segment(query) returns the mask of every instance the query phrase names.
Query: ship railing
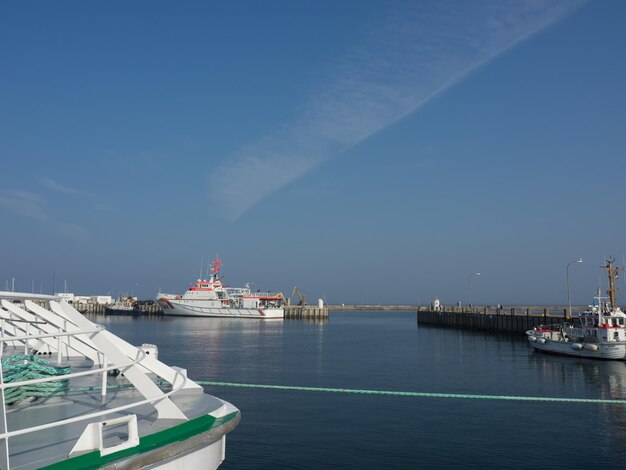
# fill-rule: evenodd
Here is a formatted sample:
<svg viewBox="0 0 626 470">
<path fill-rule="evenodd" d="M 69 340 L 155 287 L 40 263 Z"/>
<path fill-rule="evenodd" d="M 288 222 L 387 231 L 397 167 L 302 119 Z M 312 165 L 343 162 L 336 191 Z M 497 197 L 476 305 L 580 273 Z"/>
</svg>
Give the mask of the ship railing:
<svg viewBox="0 0 626 470">
<path fill-rule="evenodd" d="M 125 356 L 126 360 L 120 361 L 117 353 L 115 361 L 110 361 L 106 352 L 92 342 L 92 338 L 106 331 L 103 326 L 94 324 L 85 319 L 92 326 L 87 328 L 75 327 L 70 331 L 64 331 L 60 328 L 53 332 L 31 333 L 30 329 L 51 324 L 45 321 L 31 321 L 18 318 L 2 318 L 2 334 L 0 338 L 0 360 L 6 344 L 24 344 L 24 355 L 30 355 L 29 342 L 43 341 L 48 351 L 57 350 L 57 363 L 62 364 L 65 349 L 65 358 L 78 357 L 69 353 L 69 349 L 76 351 L 77 342 L 92 349 L 95 355 L 100 359 L 97 367 L 83 371 L 49 377 L 4 383 L 4 371 L 0 367 L 0 400 L 2 407 L 0 415 L 0 468 L 9 469 L 9 442 L 11 438 L 87 421 L 93 421 L 99 418 L 110 416 L 148 404 L 154 406 L 159 411 L 159 404 L 169 400 L 170 396 L 184 388 L 189 381 L 185 373 L 175 368 L 169 368 L 174 373 L 166 379 L 171 385 L 169 392 L 158 388 L 158 394 L 153 390 L 146 390 L 145 383 L 129 381 L 128 387 L 134 387 L 145 397 L 133 402 L 53 422 L 12 430 L 8 429 L 5 391 L 12 388 L 69 380 L 90 375 L 101 375 L 100 393 L 103 397 L 107 395 L 108 372 L 116 370 L 121 373 L 128 373 L 132 368 L 143 367 L 141 363 L 147 358 L 147 352 L 139 348 L 135 348 L 136 353 L 135 357 Z M 121 420 L 128 423 L 130 437 L 127 441 L 108 448 L 103 447 L 102 438 L 96 448 L 89 447 L 99 439 L 88 439 L 88 448 L 80 447 L 82 439 L 78 439 L 73 451 L 81 452 L 100 449 L 101 455 L 137 445 L 139 441 L 136 432 L 136 415 L 129 415 Z M 141 372 L 153 386 L 158 386 Z M 91 424 L 87 424 L 84 433 L 89 431 Z M 27 334 L 14 334 L 25 329 Z M 56 348 L 50 340 L 57 339 Z M 73 345 L 70 339 L 75 339 Z M 188 419 L 181 413 L 183 419 Z M 111 419 L 106 420 L 111 423 Z"/>
<path fill-rule="evenodd" d="M 249 295 L 251 291 L 247 288 L 225 288 L 225 291 L 231 296 L 240 296 Z"/>
<path fill-rule="evenodd" d="M 541 329 L 550 331 L 559 332 L 564 326 L 564 324 L 560 323 L 554 323 L 552 324 L 546 324 L 540 325 Z"/>
</svg>

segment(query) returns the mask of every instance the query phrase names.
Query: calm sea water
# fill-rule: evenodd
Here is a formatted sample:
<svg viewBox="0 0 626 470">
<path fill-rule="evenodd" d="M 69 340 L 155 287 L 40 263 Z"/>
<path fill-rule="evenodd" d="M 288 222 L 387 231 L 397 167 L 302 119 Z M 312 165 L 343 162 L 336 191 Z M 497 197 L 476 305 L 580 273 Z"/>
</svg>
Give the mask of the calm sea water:
<svg viewBox="0 0 626 470">
<path fill-rule="evenodd" d="M 364 312 L 333 312 L 327 323 L 292 320 L 266 322 L 249 320 L 177 318 L 160 319 L 98 318 L 108 329 L 135 344 L 156 343 L 163 362 L 187 368 L 190 378 L 197 380 L 324 387 L 474 394 L 591 398 L 626 398 L 626 364 L 556 357 L 531 352 L 524 338 L 417 326 L 416 313 Z M 433 469 L 463 468 L 554 469 L 626 468 L 626 406 L 616 405 L 521 402 L 484 400 L 400 397 L 207 387 L 208 392 L 231 402 L 242 411 L 242 421 L 227 439 L 227 458 L 220 469 L 412 468 Z"/>
</svg>

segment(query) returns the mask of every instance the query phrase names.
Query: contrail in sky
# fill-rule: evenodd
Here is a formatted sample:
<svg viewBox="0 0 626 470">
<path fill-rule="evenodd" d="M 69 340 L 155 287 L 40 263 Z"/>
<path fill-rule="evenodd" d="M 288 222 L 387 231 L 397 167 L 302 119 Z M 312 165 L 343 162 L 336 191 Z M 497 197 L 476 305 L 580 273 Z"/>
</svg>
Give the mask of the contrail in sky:
<svg viewBox="0 0 626 470">
<path fill-rule="evenodd" d="M 496 0 L 476 1 L 434 0 L 405 3 L 376 27 L 368 42 L 360 45 L 338 63 L 334 72 L 320 87 L 318 92 L 311 94 L 299 119 L 261 140 L 243 148 L 218 166 L 209 179 L 211 201 L 223 209 L 225 217 L 234 221 L 264 198 L 306 173 L 325 160 L 336 156 L 414 111 L 435 96 L 461 80 L 472 71 L 525 39 L 549 26 L 582 5 L 585 0 Z"/>
</svg>

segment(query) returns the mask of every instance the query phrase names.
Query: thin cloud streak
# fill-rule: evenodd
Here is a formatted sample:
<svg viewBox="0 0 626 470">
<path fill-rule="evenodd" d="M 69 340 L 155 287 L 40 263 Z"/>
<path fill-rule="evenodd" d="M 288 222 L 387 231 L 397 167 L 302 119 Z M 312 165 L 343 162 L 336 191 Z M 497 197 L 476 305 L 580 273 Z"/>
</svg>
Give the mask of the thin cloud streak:
<svg viewBox="0 0 626 470">
<path fill-rule="evenodd" d="M 72 223 L 67 223 L 58 221 L 49 216 L 45 209 L 47 205 L 47 201 L 37 194 L 25 191 L 15 190 L 4 190 L 0 197 L 0 208 L 3 208 L 19 216 L 39 221 L 48 226 L 52 225 L 56 230 L 68 237 L 76 240 L 83 241 L 87 240 L 88 236 L 88 231 L 79 225 Z"/>
<path fill-rule="evenodd" d="M 86 196 L 91 196 L 91 194 L 78 189 L 67 186 L 62 184 L 57 181 L 47 177 L 43 177 L 39 179 L 43 185 L 49 189 L 62 193 L 66 194 Z"/>
<path fill-rule="evenodd" d="M 1 196 L 0 194 L 0 206 L 24 217 L 42 221 L 49 221 L 50 217 L 44 212 L 45 201 L 37 194 L 24 191 L 12 190 L 5 190 Z"/>
<path fill-rule="evenodd" d="M 477 68 L 524 40 L 556 22 L 583 4 L 583 0 L 538 1 L 500 0 L 478 2 L 450 1 L 406 3 L 380 24 L 375 25 L 371 41 L 362 45 L 337 65 L 334 74 L 325 81 L 321 90 L 310 98 L 303 114 L 299 121 L 273 135 L 242 149 L 218 167 L 209 177 L 209 194 L 214 205 L 222 208 L 226 217 L 232 221 L 238 218 L 265 197 L 277 191 L 326 160 L 338 155 L 418 109 L 434 97 L 460 81 Z"/>
</svg>

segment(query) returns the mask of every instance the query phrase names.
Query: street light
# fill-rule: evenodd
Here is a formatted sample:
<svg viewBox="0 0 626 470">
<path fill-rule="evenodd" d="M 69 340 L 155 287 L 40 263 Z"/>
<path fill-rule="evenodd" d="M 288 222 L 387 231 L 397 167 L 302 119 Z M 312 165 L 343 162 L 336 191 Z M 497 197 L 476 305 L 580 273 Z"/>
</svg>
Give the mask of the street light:
<svg viewBox="0 0 626 470">
<path fill-rule="evenodd" d="M 475 273 L 471 273 L 468 278 L 468 298 L 469 302 L 468 303 L 471 308 L 472 305 L 471 286 L 471 282 L 472 276 L 477 275 L 475 276 L 480 276 L 481 273 L 479 272 L 473 272 Z"/>
<path fill-rule="evenodd" d="M 582 263 L 584 259 L 580 258 L 577 260 L 568 262 L 566 269 L 567 288 L 568 306 L 568 317 L 571 318 L 571 308 L 570 291 L 569 270 L 570 265 L 576 263 Z"/>
</svg>

